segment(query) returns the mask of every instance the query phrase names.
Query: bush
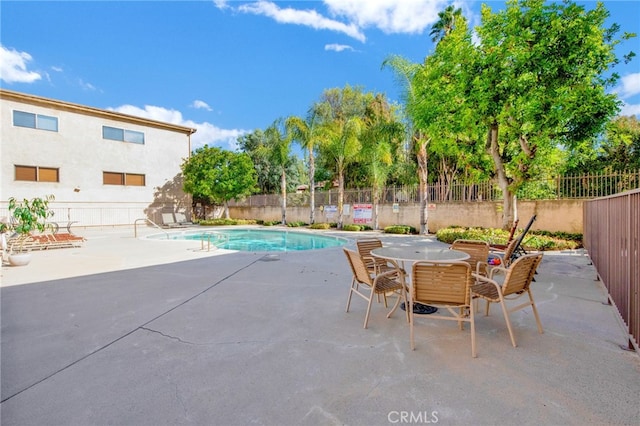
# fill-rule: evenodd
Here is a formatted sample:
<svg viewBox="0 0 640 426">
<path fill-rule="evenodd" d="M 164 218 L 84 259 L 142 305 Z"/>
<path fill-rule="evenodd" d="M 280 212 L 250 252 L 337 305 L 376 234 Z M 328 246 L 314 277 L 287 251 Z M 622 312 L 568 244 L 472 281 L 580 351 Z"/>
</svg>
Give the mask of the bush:
<svg viewBox="0 0 640 426">
<path fill-rule="evenodd" d="M 218 226 L 239 225 L 251 225 L 259 223 L 255 220 L 235 219 L 218 218 L 220 219 L 207 219 L 198 222 L 202 226 Z"/>
<path fill-rule="evenodd" d="M 327 230 L 325 229 L 330 229 L 331 225 L 328 223 L 315 223 L 309 226 L 312 229 L 322 229 Z"/>
<path fill-rule="evenodd" d="M 525 248 L 542 251 L 549 250 L 561 250 L 582 248 L 582 235 L 561 232 L 539 231 L 530 231 L 525 237 L 522 246 Z M 510 233 L 502 229 L 486 228 L 469 228 L 454 226 L 439 230 L 436 234 L 436 238 L 440 241 L 450 244 L 457 239 L 469 239 L 486 241 L 492 244 L 506 244 Z M 521 230 L 514 235 L 517 238 Z"/>
<path fill-rule="evenodd" d="M 307 226 L 307 223 L 300 221 L 297 221 L 293 222 L 288 222 L 287 225 L 289 227 L 302 227 Z"/>
<path fill-rule="evenodd" d="M 351 224 L 347 224 L 349 225 L 344 225 L 342 229 L 344 231 L 353 231 L 358 232 L 362 230 L 362 227 L 359 225 Z"/>
<path fill-rule="evenodd" d="M 389 226 L 384 228 L 384 233 L 395 234 L 417 234 L 417 230 L 414 227 L 406 225 L 392 225 L 394 226 Z"/>
</svg>

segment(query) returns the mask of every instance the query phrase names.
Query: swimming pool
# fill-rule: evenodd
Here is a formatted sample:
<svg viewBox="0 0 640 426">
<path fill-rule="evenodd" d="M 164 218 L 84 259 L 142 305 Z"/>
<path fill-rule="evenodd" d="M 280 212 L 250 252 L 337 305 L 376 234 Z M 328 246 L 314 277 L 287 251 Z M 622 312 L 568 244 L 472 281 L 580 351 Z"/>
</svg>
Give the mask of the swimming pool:
<svg viewBox="0 0 640 426">
<path fill-rule="evenodd" d="M 246 251 L 275 251 L 279 252 L 311 250 L 342 246 L 348 243 L 347 239 L 339 237 L 300 232 L 276 230 L 244 229 L 219 229 L 215 230 L 172 232 L 164 234 L 156 234 L 146 237 L 151 239 L 190 240 L 203 241 L 205 245 L 229 250 Z"/>
</svg>

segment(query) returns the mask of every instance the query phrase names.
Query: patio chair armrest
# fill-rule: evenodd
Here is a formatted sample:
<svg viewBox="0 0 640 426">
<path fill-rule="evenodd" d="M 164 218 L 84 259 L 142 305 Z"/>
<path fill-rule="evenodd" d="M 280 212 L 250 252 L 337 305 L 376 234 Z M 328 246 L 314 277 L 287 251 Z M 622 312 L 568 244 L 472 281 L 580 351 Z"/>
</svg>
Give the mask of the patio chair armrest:
<svg viewBox="0 0 640 426">
<path fill-rule="evenodd" d="M 492 279 L 495 274 L 498 273 L 505 273 L 505 275 L 508 271 L 508 269 L 502 266 L 496 266 L 492 268 L 491 268 L 489 272 L 489 278 L 491 278 Z"/>
</svg>

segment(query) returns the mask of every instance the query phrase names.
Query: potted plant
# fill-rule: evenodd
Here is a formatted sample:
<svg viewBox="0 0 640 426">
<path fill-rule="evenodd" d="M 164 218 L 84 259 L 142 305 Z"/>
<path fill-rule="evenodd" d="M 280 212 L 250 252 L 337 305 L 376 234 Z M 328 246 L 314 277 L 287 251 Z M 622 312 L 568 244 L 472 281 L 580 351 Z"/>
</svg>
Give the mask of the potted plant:
<svg viewBox="0 0 640 426">
<path fill-rule="evenodd" d="M 41 198 L 37 197 L 30 200 L 26 199 L 20 201 L 12 197 L 9 200 L 9 204 L 8 208 L 11 219 L 8 225 L 9 230 L 14 232 L 17 235 L 11 245 L 9 256 L 9 261 L 12 265 L 19 266 L 28 264 L 31 259 L 31 253 L 25 249 L 24 245 L 33 231 L 44 232 L 47 227 L 46 220 L 53 215 L 53 211 L 49 209 L 48 203 L 54 199 L 54 195 L 49 195 Z"/>
</svg>

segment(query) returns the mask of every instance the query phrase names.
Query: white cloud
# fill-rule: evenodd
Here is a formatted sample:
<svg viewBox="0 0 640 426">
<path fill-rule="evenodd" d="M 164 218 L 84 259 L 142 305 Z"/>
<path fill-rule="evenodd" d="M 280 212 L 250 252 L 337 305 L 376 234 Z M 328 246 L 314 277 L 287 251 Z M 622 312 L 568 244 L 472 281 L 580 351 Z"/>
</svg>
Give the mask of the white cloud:
<svg viewBox="0 0 640 426">
<path fill-rule="evenodd" d="M 8 49 L 1 45 L 0 46 L 0 79 L 6 83 L 31 83 L 42 78 L 41 74 L 34 71 L 27 71 L 27 63 L 32 61 L 32 56 L 25 52 L 19 52 L 14 49 Z"/>
<path fill-rule="evenodd" d="M 614 92 L 618 94 L 621 99 L 626 99 L 633 96 L 640 94 L 640 73 L 632 73 L 621 77 L 620 81 L 620 85 L 615 88 Z"/>
<path fill-rule="evenodd" d="M 349 46 L 350 45 L 334 44 L 327 44 L 324 49 L 328 51 L 333 51 L 340 52 L 345 50 L 349 50 L 354 51 L 353 47 Z"/>
<path fill-rule="evenodd" d="M 357 24 L 359 28 L 376 27 L 386 33 L 421 33 L 438 20 L 438 13 L 446 7 L 449 1 L 445 0 L 323 0 L 332 13 L 337 16 L 344 16 L 351 22 Z"/>
<path fill-rule="evenodd" d="M 198 109 L 204 109 L 208 111 L 212 111 L 212 108 L 205 102 L 201 100 L 194 100 L 194 101 L 191 105 L 191 107 Z"/>
<path fill-rule="evenodd" d="M 625 116 L 640 116 L 640 104 L 627 104 L 625 103 L 621 109 L 620 115 Z"/>
<path fill-rule="evenodd" d="M 79 86 L 83 89 L 89 91 L 96 91 L 97 89 L 95 86 L 90 83 L 86 82 L 81 79 L 79 79 L 78 82 Z"/>
<path fill-rule="evenodd" d="M 262 15 L 269 17 L 280 23 L 302 25 L 317 29 L 329 30 L 345 34 L 362 42 L 366 40 L 365 36 L 360 30 L 356 24 L 351 23 L 347 24 L 342 22 L 327 18 L 323 16 L 315 10 L 302 10 L 290 8 L 281 8 L 273 2 L 260 0 L 254 3 L 246 4 L 237 7 L 240 12 Z"/>
<path fill-rule="evenodd" d="M 124 105 L 114 108 L 108 108 L 109 110 L 135 116 L 193 128 L 198 130 L 192 137 L 192 151 L 205 145 L 216 146 L 230 150 L 237 150 L 237 137 L 250 132 L 242 129 L 222 129 L 208 122 L 198 123 L 191 120 L 185 120 L 180 111 L 156 106 L 146 105 L 143 109 L 132 105 Z"/>
</svg>

